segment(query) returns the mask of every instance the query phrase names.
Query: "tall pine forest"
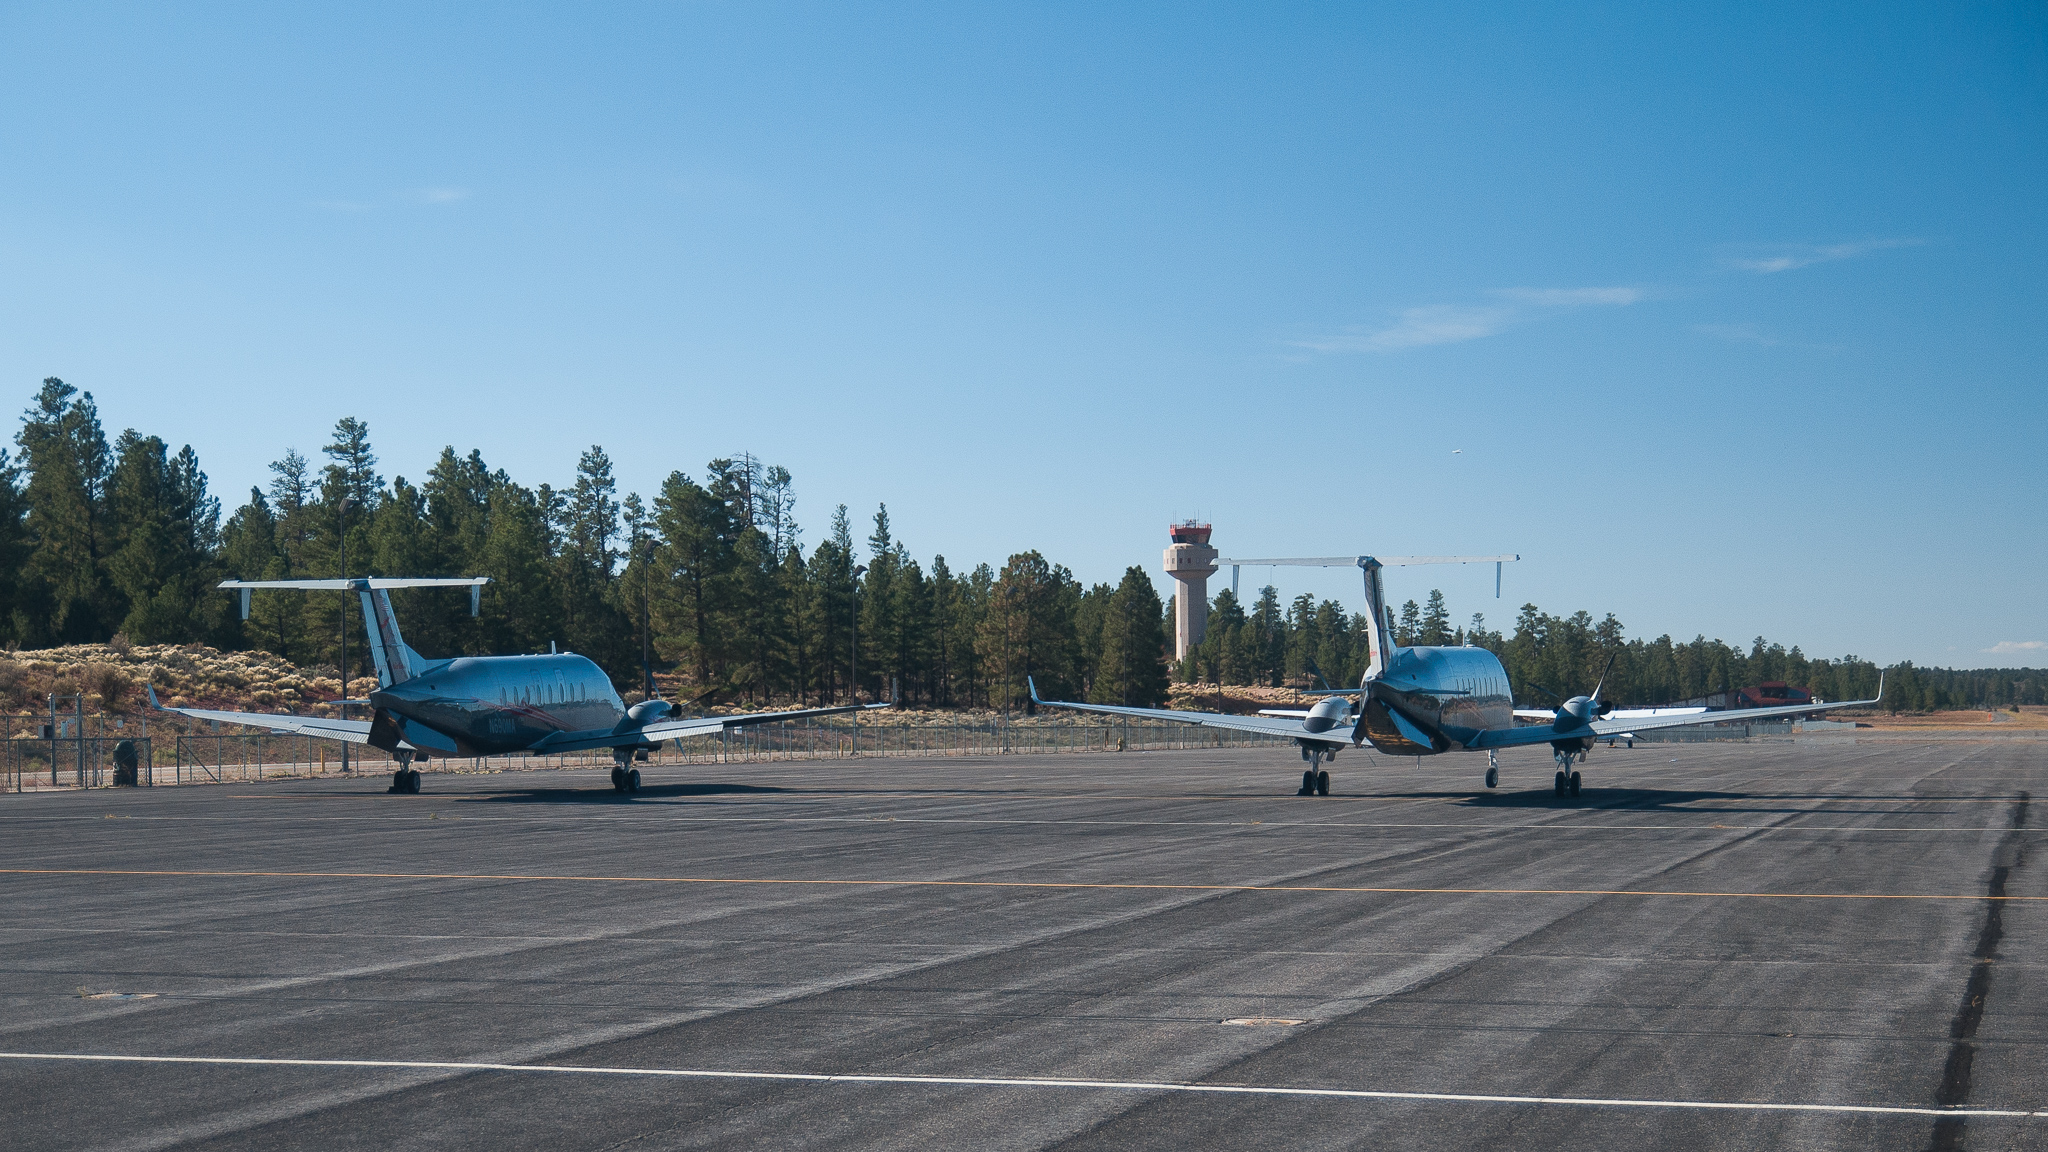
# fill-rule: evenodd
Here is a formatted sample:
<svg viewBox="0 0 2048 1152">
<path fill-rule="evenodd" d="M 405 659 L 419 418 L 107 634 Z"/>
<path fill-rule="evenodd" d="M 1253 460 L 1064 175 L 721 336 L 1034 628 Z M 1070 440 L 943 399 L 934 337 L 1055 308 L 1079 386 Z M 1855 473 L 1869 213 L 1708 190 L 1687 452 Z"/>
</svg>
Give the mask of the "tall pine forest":
<svg viewBox="0 0 2048 1152">
<path fill-rule="evenodd" d="M 270 481 L 224 515 L 194 451 L 130 429 L 108 439 L 92 396 L 50 377 L 24 413 L 13 453 L 0 452 L 0 635 L 11 650 L 114 641 L 266 650 L 303 666 L 335 666 L 346 629 L 352 674 L 365 669 L 359 603 L 334 592 L 257 591 L 246 622 L 220 579 L 489 575 L 477 618 L 459 590 L 404 590 L 392 594 L 410 645 L 431 656 L 573 651 L 594 659 L 629 697 L 643 686 L 643 651 L 666 685 L 699 702 L 761 705 L 894 698 L 911 705 L 1008 709 L 1021 705 L 1029 675 L 1046 695 L 1143 706 L 1166 701 L 1170 679 L 1241 685 L 1355 684 L 1365 665 L 1364 618 L 1304 594 L 1284 605 L 1270 586 L 1243 604 L 1226 589 L 1213 598 L 1207 639 L 1186 661 L 1171 661 L 1170 613 L 1143 567 L 1128 567 L 1118 583 L 1086 586 L 1035 549 L 957 569 L 942 555 L 922 563 L 879 507 L 858 532 L 844 505 L 835 507 L 825 539 L 804 541 L 791 472 L 745 454 L 711 461 L 696 475 L 672 471 L 651 498 L 618 493 L 609 456 L 596 445 L 581 454 L 570 486 L 525 486 L 475 452 L 446 448 L 419 479 L 380 476 L 367 423 L 343 418 L 314 458 L 287 447 L 270 467 Z M 1656 704 L 1782 679 L 1829 699 L 1853 699 L 1876 689 L 1877 667 L 1853 656 L 1825 660 L 1759 637 L 1745 647 L 1708 639 L 1630 638 L 1614 615 L 1550 615 L 1526 603 L 1507 632 L 1476 615 L 1457 625 L 1440 591 L 1396 610 L 1399 643 L 1478 644 L 1501 655 L 1520 705 L 1588 691 L 1609 663 L 1607 697 L 1626 704 Z M 1900 710 L 2043 704 L 2048 674 L 2034 669 L 1918 669 L 1906 664 L 1889 675 L 1885 705 Z"/>
</svg>

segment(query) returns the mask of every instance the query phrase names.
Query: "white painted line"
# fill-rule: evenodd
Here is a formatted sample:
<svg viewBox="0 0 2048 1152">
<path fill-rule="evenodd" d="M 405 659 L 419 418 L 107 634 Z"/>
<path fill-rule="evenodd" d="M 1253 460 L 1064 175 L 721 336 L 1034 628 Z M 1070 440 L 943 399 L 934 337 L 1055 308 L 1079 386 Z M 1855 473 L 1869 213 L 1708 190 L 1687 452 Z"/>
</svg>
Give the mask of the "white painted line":
<svg viewBox="0 0 2048 1152">
<path fill-rule="evenodd" d="M 386 1069 L 436 1071 L 538 1073 L 799 1082 L 978 1087 L 1079 1089 L 1525 1105 L 1964 1117 L 2048 1119 L 2048 1110 L 1941 1108 L 1915 1106 L 1549 1097 L 1101 1080 L 777 1072 L 430 1061 L 149 1056 L 100 1054 L 0 1052 L 0 1059 L 91 1062 Z"/>
</svg>

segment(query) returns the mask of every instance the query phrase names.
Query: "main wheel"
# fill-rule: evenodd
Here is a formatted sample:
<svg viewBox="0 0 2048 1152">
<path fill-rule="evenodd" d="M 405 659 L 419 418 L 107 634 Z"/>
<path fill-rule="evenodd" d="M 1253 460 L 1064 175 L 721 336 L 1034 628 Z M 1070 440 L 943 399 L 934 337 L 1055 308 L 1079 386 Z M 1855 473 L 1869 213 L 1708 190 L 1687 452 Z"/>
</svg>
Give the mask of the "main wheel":
<svg viewBox="0 0 2048 1152">
<path fill-rule="evenodd" d="M 620 767 L 616 765 L 612 768 L 610 776 L 611 783 L 615 790 L 622 791 L 625 785 L 624 770 Z"/>
<path fill-rule="evenodd" d="M 390 792 L 394 794 L 405 794 L 408 790 L 407 768 L 400 768 L 393 771 Z"/>
<path fill-rule="evenodd" d="M 1490 789 L 1496 787 L 1498 782 L 1498 773 L 1496 768 L 1489 767 L 1485 774 L 1485 786 Z"/>
<path fill-rule="evenodd" d="M 406 778 L 403 790 L 410 794 L 418 794 L 421 789 L 421 773 L 416 770 L 406 769 L 404 773 Z"/>
<path fill-rule="evenodd" d="M 1570 773 L 1567 781 L 1569 794 L 1574 797 L 1580 795 L 1581 785 L 1580 772 L 1574 771 Z"/>
<path fill-rule="evenodd" d="M 1555 774 L 1554 781 L 1554 788 L 1556 796 L 1565 796 L 1568 785 L 1568 780 L 1566 774 L 1560 770 Z"/>
<path fill-rule="evenodd" d="M 1312 795 L 1315 789 L 1316 773 L 1314 769 L 1304 770 L 1302 785 L 1296 795 L 1303 796 Z"/>
<path fill-rule="evenodd" d="M 1316 791 L 1318 795 L 1325 796 L 1329 795 L 1330 777 L 1328 771 L 1319 771 L 1316 775 Z"/>
<path fill-rule="evenodd" d="M 630 793 L 636 793 L 640 790 L 641 774 L 637 768 L 626 771 L 625 778 L 625 790 Z"/>
</svg>

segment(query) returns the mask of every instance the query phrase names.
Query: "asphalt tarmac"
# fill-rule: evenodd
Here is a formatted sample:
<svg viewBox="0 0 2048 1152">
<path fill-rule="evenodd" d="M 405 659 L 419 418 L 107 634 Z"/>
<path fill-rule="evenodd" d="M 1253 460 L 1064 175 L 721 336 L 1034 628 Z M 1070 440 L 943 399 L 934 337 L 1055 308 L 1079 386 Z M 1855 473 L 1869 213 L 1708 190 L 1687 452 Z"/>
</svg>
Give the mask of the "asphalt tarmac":
<svg viewBox="0 0 2048 1152">
<path fill-rule="evenodd" d="M 599 772 L 427 775 L 423 795 L 385 795 L 382 778 L 0 796 L 0 1110 L 9 1149 L 886 1147 L 913 1148 L 2048 1148 L 2048 812 L 2048 741 L 1985 743 L 1650 745 L 1592 753 L 1579 799 L 1553 797 L 1547 748 L 1504 756 L 1502 788 L 1481 788 L 1482 757 L 1337 759 L 1331 797 L 1295 797 L 1301 766 L 1285 749 L 821 761 L 658 769 L 636 797 L 615 796 Z"/>
</svg>

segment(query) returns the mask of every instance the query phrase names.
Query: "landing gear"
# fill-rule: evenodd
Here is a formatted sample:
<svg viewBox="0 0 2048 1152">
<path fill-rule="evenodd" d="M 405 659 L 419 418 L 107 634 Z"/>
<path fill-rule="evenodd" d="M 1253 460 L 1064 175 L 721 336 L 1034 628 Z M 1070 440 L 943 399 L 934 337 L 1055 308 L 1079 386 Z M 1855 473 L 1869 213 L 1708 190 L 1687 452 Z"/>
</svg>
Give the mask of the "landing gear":
<svg viewBox="0 0 2048 1152">
<path fill-rule="evenodd" d="M 1301 787 L 1297 792 L 1297 796 L 1306 796 L 1315 794 L 1317 779 L 1317 771 L 1312 768 L 1304 771 Z"/>
<path fill-rule="evenodd" d="M 1498 769 L 1497 752 L 1493 750 L 1488 750 L 1488 766 L 1484 778 L 1485 786 L 1490 789 L 1498 786 Z"/>
<path fill-rule="evenodd" d="M 623 793 L 635 793 L 640 789 L 641 775 L 638 769 L 628 767 L 629 761 L 622 757 L 611 770 L 611 781 L 615 791 Z"/>
<path fill-rule="evenodd" d="M 1328 771 L 1317 771 L 1315 775 L 1315 791 L 1317 795 L 1324 796 L 1329 795 L 1330 777 Z"/>
<path fill-rule="evenodd" d="M 1578 796 L 1580 792 L 1580 773 L 1570 767 L 1575 762 L 1585 762 L 1586 749 L 1565 747 L 1561 748 L 1553 745 L 1555 761 L 1558 769 L 1554 777 L 1554 789 L 1557 796 Z"/>
<path fill-rule="evenodd" d="M 409 767 L 412 759 L 410 755 L 401 754 L 399 758 L 399 767 L 393 773 L 393 781 L 389 792 L 393 794 L 418 794 L 421 789 L 421 773 Z"/>
</svg>

